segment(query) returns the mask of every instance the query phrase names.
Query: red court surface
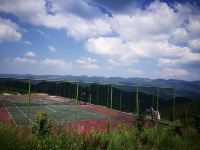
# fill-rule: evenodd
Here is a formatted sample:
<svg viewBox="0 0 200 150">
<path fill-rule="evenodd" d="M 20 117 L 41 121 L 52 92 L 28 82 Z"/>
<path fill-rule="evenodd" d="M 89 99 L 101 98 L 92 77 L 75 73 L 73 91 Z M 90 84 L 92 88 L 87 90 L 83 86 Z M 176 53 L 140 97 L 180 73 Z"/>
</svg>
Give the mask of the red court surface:
<svg viewBox="0 0 200 150">
<path fill-rule="evenodd" d="M 99 114 L 106 116 L 107 117 L 101 118 L 91 118 L 74 121 L 65 122 L 65 126 L 70 130 L 74 130 L 74 126 L 76 126 L 76 131 L 80 132 L 81 133 L 85 133 L 90 131 L 94 131 L 101 130 L 99 131 L 106 130 L 108 127 L 109 123 L 111 123 L 111 129 L 113 129 L 117 127 L 117 125 L 123 124 L 128 128 L 130 128 L 134 126 L 136 117 L 134 115 L 114 110 L 101 106 L 90 104 L 85 103 L 85 105 L 77 105 L 82 109 Z M 7 110 L 5 106 L 0 103 L 0 122 L 10 122 L 12 121 L 12 117 Z M 0 100 L 5 99 L 12 99 L 19 100 L 17 99 L 27 98 L 27 96 L 22 96 L 13 95 L 9 96 L 0 96 Z M 153 121 L 150 120 L 146 120 L 145 125 L 145 127 L 152 127 L 155 125 Z M 31 96 L 31 98 L 38 99 L 44 98 L 48 98 L 48 95 L 34 95 L 36 96 Z M 60 97 L 56 97 L 58 98 L 65 99 L 61 97 Z"/>
</svg>

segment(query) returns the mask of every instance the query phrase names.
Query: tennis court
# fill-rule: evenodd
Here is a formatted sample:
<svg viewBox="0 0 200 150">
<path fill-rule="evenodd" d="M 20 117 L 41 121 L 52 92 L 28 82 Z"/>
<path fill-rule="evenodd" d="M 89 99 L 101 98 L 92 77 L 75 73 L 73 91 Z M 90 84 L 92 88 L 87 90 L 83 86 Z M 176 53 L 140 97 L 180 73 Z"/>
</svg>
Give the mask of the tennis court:
<svg viewBox="0 0 200 150">
<path fill-rule="evenodd" d="M 102 106 L 100 106 L 80 101 L 77 101 L 73 99 L 58 96 L 54 96 L 44 95 L 45 96 L 37 95 L 31 95 L 30 102 L 27 95 L 0 95 L 0 121 L 10 121 L 14 122 L 16 126 L 27 125 L 32 125 L 35 121 L 35 115 L 40 112 L 46 112 L 51 119 L 56 122 L 64 124 L 68 129 L 73 129 L 75 124 L 79 132 L 87 132 L 93 130 L 103 130 L 107 129 L 109 121 L 111 123 L 111 128 L 114 128 L 123 123 L 128 127 L 132 127 L 135 121 L 135 117 L 131 114 L 115 110 Z M 150 120 L 146 120 L 145 127 L 152 127 L 154 124 Z"/>
<path fill-rule="evenodd" d="M 102 118 L 106 118 L 106 116 L 102 114 L 93 112 L 86 109 L 80 107 L 80 105 L 86 105 L 86 103 L 83 103 L 76 105 L 76 101 L 72 99 L 56 97 L 53 97 L 37 98 L 30 99 L 30 103 L 29 104 L 28 99 L 23 99 L 23 97 L 21 96 L 17 96 L 13 97 L 11 96 L 2 97 L 0 103 L 5 107 L 16 125 L 29 125 L 34 123 L 35 115 L 40 112 L 46 112 L 52 120 L 60 122 L 68 122 L 77 120 L 92 119 L 97 118 L 95 119 Z"/>
</svg>

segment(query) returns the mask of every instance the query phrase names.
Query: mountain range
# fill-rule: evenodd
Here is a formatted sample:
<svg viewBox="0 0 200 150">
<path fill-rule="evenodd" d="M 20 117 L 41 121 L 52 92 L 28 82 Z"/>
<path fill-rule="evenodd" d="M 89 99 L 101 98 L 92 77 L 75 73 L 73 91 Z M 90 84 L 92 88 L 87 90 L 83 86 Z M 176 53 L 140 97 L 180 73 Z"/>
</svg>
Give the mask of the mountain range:
<svg viewBox="0 0 200 150">
<path fill-rule="evenodd" d="M 85 75 L 80 76 L 66 75 L 39 75 L 21 74 L 0 74 L 1 77 L 6 77 L 25 78 L 33 78 L 49 80 L 63 80 L 74 81 L 87 82 L 91 82 L 115 84 L 121 84 L 136 85 L 155 86 L 162 87 L 166 87 L 175 88 L 177 97 L 184 97 L 188 99 L 199 99 L 200 101 L 200 81 L 188 81 L 172 79 L 167 79 L 169 80 L 163 79 L 155 79 L 141 78 L 135 77 L 131 78 L 113 77 L 105 78 L 107 77 L 98 76 L 94 76 L 90 77 Z"/>
</svg>

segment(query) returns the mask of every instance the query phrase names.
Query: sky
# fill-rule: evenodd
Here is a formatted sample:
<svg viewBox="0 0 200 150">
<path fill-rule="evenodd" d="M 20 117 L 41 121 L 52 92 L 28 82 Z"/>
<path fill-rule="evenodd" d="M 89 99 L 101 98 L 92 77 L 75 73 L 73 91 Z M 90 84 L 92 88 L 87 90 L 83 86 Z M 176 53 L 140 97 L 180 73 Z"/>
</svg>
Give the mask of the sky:
<svg viewBox="0 0 200 150">
<path fill-rule="evenodd" d="M 138 77 L 155 79 L 160 78 L 167 79 L 196 80 L 200 80 L 200 2 L 193 0 L 189 1 L 183 0 L 172 1 L 168 0 L 157 1 L 151 0 L 52 0 L 0 0 L 0 74 L 23 74 L 46 75 L 83 75 L 94 76 L 117 77 Z"/>
</svg>

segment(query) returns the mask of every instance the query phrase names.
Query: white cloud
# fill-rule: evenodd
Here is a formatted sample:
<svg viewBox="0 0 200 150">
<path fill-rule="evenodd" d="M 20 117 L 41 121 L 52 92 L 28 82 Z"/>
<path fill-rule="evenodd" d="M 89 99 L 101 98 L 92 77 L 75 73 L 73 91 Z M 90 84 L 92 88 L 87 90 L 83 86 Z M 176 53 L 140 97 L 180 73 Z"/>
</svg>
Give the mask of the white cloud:
<svg viewBox="0 0 200 150">
<path fill-rule="evenodd" d="M 30 51 L 28 53 L 27 51 L 24 55 L 28 57 L 36 57 L 36 54 L 34 52 Z"/>
<path fill-rule="evenodd" d="M 111 67 L 129 64 L 130 65 L 136 62 L 139 63 L 145 59 L 154 61 L 158 60 L 160 66 L 173 66 L 186 65 L 190 63 L 195 63 L 200 62 L 200 56 L 197 52 L 199 51 L 199 36 L 196 36 L 200 33 L 199 30 L 199 17 L 198 13 L 193 12 L 193 8 L 185 5 L 179 4 L 172 7 L 168 6 L 167 4 L 162 2 L 157 1 L 152 3 L 144 10 L 138 9 L 130 14 L 114 14 L 111 22 L 113 30 L 118 34 L 115 36 L 105 37 L 90 38 L 86 41 L 85 46 L 88 51 L 96 54 L 103 55 L 109 57 L 108 62 L 111 66 Z M 181 44 L 179 43 L 188 43 L 189 40 L 189 45 Z M 182 15 L 188 13 L 190 15 Z M 185 20 L 189 19 L 189 23 Z"/>
<path fill-rule="evenodd" d="M 190 48 L 195 52 L 200 52 L 200 38 L 198 39 L 190 40 L 189 43 Z"/>
<path fill-rule="evenodd" d="M 82 57 L 76 61 L 80 66 L 82 68 L 91 70 L 95 70 L 100 69 L 100 67 L 97 63 L 97 60 L 93 58 L 87 57 L 88 58 L 84 57 Z"/>
<path fill-rule="evenodd" d="M 129 68 L 127 71 L 128 75 L 131 76 L 136 75 L 134 76 L 139 75 L 140 75 L 144 72 L 143 71 L 136 69 Z"/>
<path fill-rule="evenodd" d="M 18 41 L 20 40 L 22 36 L 20 32 L 18 30 L 18 25 L 13 22 L 9 19 L 4 19 L 0 17 L 0 41 Z"/>
<path fill-rule="evenodd" d="M 28 45 L 32 45 L 32 42 L 28 41 L 23 41 L 24 44 Z"/>
<path fill-rule="evenodd" d="M 56 48 L 52 46 L 48 46 L 48 50 L 52 52 L 56 52 Z"/>
<path fill-rule="evenodd" d="M 78 1 L 81 2 L 77 5 L 78 4 L 73 1 L 52 1 L 52 8 L 47 8 L 46 6 L 46 2 L 42 0 L 33 1 L 19 0 L 21 1 L 16 0 L 10 1 L 2 0 L 0 3 L 0 11 L 11 13 L 17 16 L 22 21 L 30 23 L 36 25 L 42 25 L 49 28 L 60 29 L 65 29 L 67 30 L 67 34 L 77 39 L 89 37 L 94 36 L 111 34 L 112 30 L 111 26 L 107 17 L 99 11 L 97 12 L 98 9 L 95 8 L 90 5 L 85 1 Z M 102 16 L 98 18 L 91 17 L 93 18 L 90 19 L 84 18 L 83 13 L 84 12 L 88 12 L 87 14 L 97 13 Z M 83 6 L 84 10 L 80 13 L 75 13 L 79 11 L 80 11 Z M 52 15 L 47 12 L 51 10 L 54 15 Z M 72 8 L 77 6 L 81 6 L 79 8 L 75 9 Z M 87 16 L 89 15 L 84 15 Z"/>
<path fill-rule="evenodd" d="M 62 59 L 53 59 L 47 58 L 43 60 L 42 59 L 41 64 L 46 66 L 50 66 L 62 69 L 67 69 L 67 70 L 71 69 L 72 65 L 72 63 L 68 63 Z"/>
<path fill-rule="evenodd" d="M 98 7 L 90 4 L 86 1 L 82 1 L 78 0 L 79 3 L 76 4 L 77 1 L 69 0 L 53 1 L 47 5 L 47 1 L 42 0 L 34 1 L 20 0 L 22 1 L 14 0 L 12 1 L 0 0 L 0 11 L 10 13 L 18 17 L 20 21 L 36 25 L 57 29 L 64 29 L 68 35 L 76 39 L 84 39 L 85 47 L 89 52 L 104 56 L 108 59 L 108 64 L 112 67 L 119 67 L 125 65 L 130 65 L 137 62 L 139 63 L 145 60 L 152 60 L 159 63 L 159 67 L 168 67 L 169 72 L 173 72 L 173 70 L 169 70 L 169 68 L 174 68 L 193 63 L 199 63 L 200 61 L 199 47 L 200 33 L 200 16 L 199 11 L 196 11 L 196 7 L 188 4 L 181 4 L 177 3 L 172 6 L 164 2 L 156 1 L 153 2 L 144 9 L 135 9 L 125 13 L 113 13 L 111 18 L 100 11 Z M 92 62 L 87 58 L 80 58 L 78 63 L 84 66 L 91 66 L 87 64 L 97 64 L 97 62 Z M 49 48 L 50 51 L 55 51 L 54 47 Z"/>
<path fill-rule="evenodd" d="M 177 78 L 178 79 L 183 78 L 187 78 L 189 74 L 190 73 L 185 70 L 180 68 L 170 68 L 166 67 L 168 68 L 163 68 L 160 73 L 162 77 L 167 78 Z"/>
<path fill-rule="evenodd" d="M 11 59 L 11 63 L 16 64 L 16 65 L 19 64 L 35 64 L 38 62 L 34 59 L 30 59 L 21 57 L 18 57 L 14 58 L 12 61 Z"/>
</svg>

